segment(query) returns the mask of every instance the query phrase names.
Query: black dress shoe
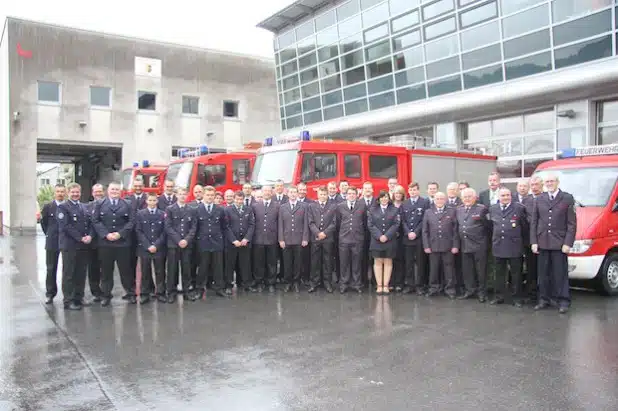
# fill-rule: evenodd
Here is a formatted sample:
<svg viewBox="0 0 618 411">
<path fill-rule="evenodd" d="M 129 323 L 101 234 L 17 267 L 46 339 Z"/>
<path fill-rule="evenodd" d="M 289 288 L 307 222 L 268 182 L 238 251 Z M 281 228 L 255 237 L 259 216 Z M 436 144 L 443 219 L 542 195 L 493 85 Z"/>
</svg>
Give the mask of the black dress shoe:
<svg viewBox="0 0 618 411">
<path fill-rule="evenodd" d="M 363 294 L 363 289 L 361 288 L 359 288 L 355 290 L 358 294 Z"/>
<path fill-rule="evenodd" d="M 167 303 L 169 304 L 173 304 L 176 300 L 176 295 L 174 294 L 170 295 L 168 295 L 167 298 Z"/>
<path fill-rule="evenodd" d="M 96 303 L 101 302 L 101 297 L 99 296 L 95 296 L 92 301 Z"/>
<path fill-rule="evenodd" d="M 479 304 L 480 303 L 485 303 L 487 300 L 488 299 L 484 296 L 482 295 L 478 297 Z"/>
<path fill-rule="evenodd" d="M 111 299 L 107 298 L 102 298 L 101 302 L 101 306 L 104 307 L 106 307 L 110 305 L 111 303 Z"/>
<path fill-rule="evenodd" d="M 426 297 L 432 298 L 430 297 L 435 297 L 439 294 L 438 293 L 437 291 L 430 291 L 426 293 Z"/>
<path fill-rule="evenodd" d="M 424 296 L 427 294 L 424 291 L 419 289 L 420 290 L 416 290 L 416 295 L 419 296 Z"/>
<path fill-rule="evenodd" d="M 458 297 L 454 294 L 447 294 L 447 296 L 450 300 L 454 300 Z"/>
<path fill-rule="evenodd" d="M 123 301 L 124 300 L 128 300 L 130 299 L 130 295 L 126 294 L 122 296 Z"/>
<path fill-rule="evenodd" d="M 82 305 L 75 302 L 71 302 L 70 304 L 66 305 L 65 304 L 65 309 L 76 311 L 82 310 Z"/>
<path fill-rule="evenodd" d="M 565 306 L 563 306 L 559 308 L 559 312 L 560 314 L 564 314 L 568 313 L 569 308 Z"/>
<path fill-rule="evenodd" d="M 533 309 L 537 311 L 540 310 L 545 309 L 549 307 L 549 304 L 546 302 L 541 302 L 536 305 L 535 305 Z"/>
<path fill-rule="evenodd" d="M 46 305 L 50 305 L 53 304 L 53 297 L 47 297 L 45 303 Z"/>
<path fill-rule="evenodd" d="M 140 296 L 140 304 L 148 304 L 146 303 L 150 302 L 150 296 L 146 294 Z"/>
<path fill-rule="evenodd" d="M 317 287 L 312 286 L 308 289 L 308 293 L 315 293 L 313 292 L 317 291 Z"/>
<path fill-rule="evenodd" d="M 255 286 L 256 291 L 254 291 L 260 293 L 263 292 L 264 288 L 265 287 L 261 284 L 259 284 L 256 288 Z"/>
<path fill-rule="evenodd" d="M 413 289 L 411 287 L 407 286 L 403 288 L 402 292 L 405 294 L 409 294 L 413 293 Z"/>
<path fill-rule="evenodd" d="M 269 287 L 268 285 L 268 289 L 269 293 L 275 293 L 276 291 L 276 287 L 274 285 L 270 285 Z"/>
<path fill-rule="evenodd" d="M 333 288 L 331 284 L 330 283 L 326 283 L 325 282 L 324 287 L 326 291 L 326 292 L 331 293 L 333 292 Z"/>
<path fill-rule="evenodd" d="M 467 292 L 457 297 L 458 300 L 464 300 L 469 299 L 475 296 L 473 295 L 475 294 Z"/>
<path fill-rule="evenodd" d="M 347 290 L 345 287 L 341 287 L 343 288 L 340 288 L 339 292 L 341 293 L 339 294 L 345 294 Z"/>
<path fill-rule="evenodd" d="M 217 296 L 223 297 L 225 298 L 229 298 L 229 295 L 223 290 L 217 290 L 216 293 Z"/>
<path fill-rule="evenodd" d="M 133 296 L 129 296 L 128 301 L 131 304 L 137 304 L 137 300 L 136 296 L 132 295 Z"/>
<path fill-rule="evenodd" d="M 292 287 L 294 292 L 297 293 L 301 292 L 300 291 L 300 287 L 298 283 L 294 283 Z"/>
<path fill-rule="evenodd" d="M 233 293 L 231 288 L 226 288 L 225 290 L 225 294 L 229 296 L 231 296 Z"/>
<path fill-rule="evenodd" d="M 84 307 L 88 307 L 92 306 L 92 303 L 86 300 L 84 300 L 82 299 L 80 303 L 81 306 Z"/>
<path fill-rule="evenodd" d="M 514 301 L 513 304 L 513 306 L 517 308 L 521 308 L 523 307 L 523 303 L 520 301 Z"/>
<path fill-rule="evenodd" d="M 394 288 L 395 292 L 399 293 L 403 291 L 403 287 L 399 286 L 397 286 Z"/>
<path fill-rule="evenodd" d="M 502 304 L 504 303 L 504 299 L 500 298 L 496 298 L 490 301 L 490 305 L 497 305 Z"/>
</svg>

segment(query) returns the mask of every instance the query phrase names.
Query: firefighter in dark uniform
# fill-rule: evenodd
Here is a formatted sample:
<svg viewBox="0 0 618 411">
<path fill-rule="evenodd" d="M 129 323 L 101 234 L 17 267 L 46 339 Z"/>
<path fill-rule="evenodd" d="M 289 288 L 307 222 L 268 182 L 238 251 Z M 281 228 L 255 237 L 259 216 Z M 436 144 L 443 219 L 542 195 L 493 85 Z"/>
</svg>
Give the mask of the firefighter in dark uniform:
<svg viewBox="0 0 618 411">
<path fill-rule="evenodd" d="M 452 299 L 456 298 L 455 279 L 455 256 L 459 251 L 459 240 L 456 213 L 454 208 L 446 207 L 446 194 L 439 192 L 434 195 L 434 203 L 430 209 L 426 210 L 423 221 L 422 235 L 424 251 L 429 255 L 429 262 L 430 268 L 429 283 L 430 287 L 427 296 L 431 297 L 437 295 L 443 288 L 447 296 Z M 445 284 L 442 283 L 440 273 L 442 267 L 444 274 Z"/>
<path fill-rule="evenodd" d="M 373 260 L 370 255 L 369 248 L 371 240 L 371 236 L 368 230 L 366 230 L 363 246 L 361 268 L 361 278 L 363 287 L 368 287 L 371 282 L 375 282 L 375 279 L 373 275 Z M 372 182 L 364 182 L 362 190 L 362 197 L 357 201 L 362 201 L 365 205 L 366 209 L 369 210 L 377 203 L 374 197 L 374 190 Z"/>
<path fill-rule="evenodd" d="M 196 290 L 191 294 L 189 289 L 191 274 L 191 262 L 197 226 L 197 209 L 190 207 L 186 204 L 187 190 L 183 188 L 177 188 L 177 201 L 172 205 L 167 208 L 165 216 L 165 229 L 167 240 L 167 271 L 166 284 L 167 302 L 171 304 L 176 301 L 178 291 L 177 288 L 179 273 L 182 277 L 182 285 L 184 298 L 194 301 L 202 294 Z"/>
<path fill-rule="evenodd" d="M 334 246 L 334 241 L 336 234 L 336 205 L 327 202 L 328 196 L 326 187 L 320 187 L 318 190 L 318 201 L 309 205 L 309 212 L 308 223 L 310 232 L 311 252 L 311 276 L 309 292 L 314 292 L 322 283 L 328 294 L 333 292 L 332 283 L 332 269 Z"/>
<path fill-rule="evenodd" d="M 288 201 L 280 206 L 278 220 L 278 236 L 279 244 L 282 250 L 285 273 L 284 280 L 286 284 L 283 291 L 287 292 L 292 289 L 296 292 L 300 292 L 299 285 L 301 279 L 302 263 L 302 249 L 308 245 L 309 234 L 308 221 L 308 213 L 306 208 L 306 204 L 298 202 L 298 192 L 297 187 L 293 186 L 288 188 Z"/>
<path fill-rule="evenodd" d="M 529 228 L 525 208 L 522 204 L 512 202 L 512 192 L 505 187 L 499 190 L 499 203 L 491 206 L 489 210 L 493 230 L 492 241 L 492 252 L 495 259 L 496 273 L 496 285 L 495 296 L 490 304 L 502 304 L 508 298 L 512 296 L 513 304 L 518 307 L 522 306 L 523 295 L 522 290 L 523 285 L 522 276 L 522 259 L 525 235 Z M 507 293 L 507 285 L 509 281 L 509 268 L 511 278 L 510 282 L 511 292 Z"/>
<path fill-rule="evenodd" d="M 429 208 L 430 204 L 428 199 L 420 197 L 419 183 L 412 182 L 408 188 L 409 199 L 404 201 L 401 208 L 403 233 L 402 240 L 404 247 L 405 285 L 403 292 L 410 293 L 415 290 L 418 295 L 424 295 L 425 291 L 425 285 L 424 274 L 421 269 L 422 268 L 420 264 L 423 250 L 422 243 L 422 224 L 425 211 Z"/>
<path fill-rule="evenodd" d="M 526 240 L 528 240 L 526 245 L 525 243 L 524 255 L 526 270 L 526 282 L 528 297 L 532 302 L 537 302 L 538 296 L 538 254 L 532 252 L 529 232 Z M 526 208 L 529 226 L 531 226 L 534 205 L 535 201 L 543 192 L 543 179 L 537 175 L 530 178 L 530 194 L 522 199 L 522 203 Z"/>
<path fill-rule="evenodd" d="M 263 200 L 255 202 L 252 207 L 255 217 L 255 227 L 253 244 L 254 279 L 258 291 L 261 292 L 263 286 L 268 286 L 269 292 L 275 292 L 275 287 L 277 272 L 277 260 L 279 251 L 278 236 L 278 229 L 279 203 L 272 199 L 273 189 L 269 186 L 262 187 L 263 196 Z"/>
<path fill-rule="evenodd" d="M 340 267 L 339 244 L 339 240 L 338 235 L 335 239 L 335 244 L 333 256 L 333 262 L 332 267 L 333 271 L 332 276 L 332 283 L 334 284 L 339 283 L 340 279 L 340 274 L 341 270 Z M 338 194 L 337 182 L 332 181 L 327 184 L 328 196 L 328 203 L 338 204 L 345 201 L 342 196 Z M 339 226 L 341 220 L 337 219 L 337 224 L 336 231 L 339 232 Z M 366 221 L 364 225 L 366 228 Z"/>
<path fill-rule="evenodd" d="M 133 214 L 136 215 L 138 211 L 147 207 L 146 201 L 148 196 L 143 192 L 144 184 L 142 176 L 138 176 L 132 183 L 132 188 L 133 193 L 124 198 L 131 203 Z M 132 254 L 131 258 L 133 270 L 137 272 L 138 253 L 137 248 L 137 237 L 134 230 L 132 242 L 134 246 L 132 248 Z M 147 291 L 154 296 L 154 283 L 149 283 L 153 288 Z"/>
<path fill-rule="evenodd" d="M 204 201 L 197 209 L 197 223 L 196 242 L 195 246 L 199 248 L 200 256 L 200 265 L 196 287 L 196 291 L 201 293 L 206 291 L 206 282 L 209 271 L 213 274 L 214 283 L 213 287 L 217 295 L 224 297 L 231 295 L 232 289 L 226 289 L 226 283 L 224 277 L 224 262 L 223 258 L 224 246 L 224 237 L 227 230 L 226 220 L 223 206 L 214 204 L 214 199 L 216 191 L 211 185 L 204 188 Z"/>
<path fill-rule="evenodd" d="M 477 296 L 480 303 L 484 303 L 487 299 L 487 255 L 489 243 L 490 227 L 488 219 L 488 208 L 476 202 L 477 198 L 475 189 L 465 188 L 462 192 L 463 204 L 456 209 L 460 241 L 464 287 L 464 293 L 458 298 L 463 300 Z"/>
<path fill-rule="evenodd" d="M 132 269 L 131 262 L 131 252 L 134 223 L 134 216 L 130 203 L 120 198 L 120 183 L 113 182 L 108 185 L 108 197 L 96 204 L 93 216 L 94 227 L 97 233 L 99 245 L 99 255 L 102 271 L 102 296 L 101 306 L 108 306 L 111 302 L 114 279 L 114 262 L 118 265 L 121 281 L 129 302 L 133 304 L 137 302 L 135 294 L 135 273 Z"/>
<path fill-rule="evenodd" d="M 311 247 L 307 246 L 302 249 L 301 280 L 302 284 L 310 288 L 311 265 L 312 267 L 311 254 Z M 306 184 L 301 182 L 297 186 L 298 192 L 298 196 L 297 201 L 306 205 L 307 211 L 310 209 L 309 205 L 314 202 L 314 200 L 307 198 L 307 188 Z"/>
<path fill-rule="evenodd" d="M 539 296 L 538 303 L 535 307 L 536 310 L 547 308 L 551 300 L 555 300 L 559 307 L 559 313 L 567 313 L 571 302 L 568 273 L 568 255 L 574 244 L 577 226 L 575 208 L 575 201 L 572 195 L 559 189 L 559 178 L 554 175 L 547 175 L 544 181 L 546 192 L 537 197 L 534 203 L 530 234 L 532 251 L 538 254 Z"/>
<path fill-rule="evenodd" d="M 446 206 L 457 209 L 462 203 L 462 201 L 460 197 L 459 184 L 458 182 L 449 182 L 446 189 L 447 199 Z M 455 257 L 455 276 L 456 290 L 457 294 L 465 294 L 465 288 L 463 276 L 462 261 L 462 254 L 458 253 Z"/>
<path fill-rule="evenodd" d="M 226 290 L 231 290 L 234 279 L 234 271 L 242 280 L 242 284 L 247 291 L 257 291 L 253 285 L 253 281 L 251 273 L 251 244 L 255 227 L 255 217 L 252 208 L 244 203 L 244 195 L 242 191 L 237 191 L 234 197 L 234 205 L 224 209 L 227 229 L 225 233 L 227 241 L 225 256 L 226 260 L 225 264 L 226 276 L 225 274 Z"/>
<path fill-rule="evenodd" d="M 93 297 L 93 302 L 100 302 L 102 297 L 101 284 L 101 272 L 100 259 L 98 253 L 98 241 L 96 231 L 93 225 L 92 240 L 89 246 L 88 269 L 88 281 L 90 290 Z M 97 203 L 101 201 L 105 198 L 104 187 L 100 184 L 95 184 L 92 188 L 92 194 L 93 200 L 85 205 L 87 211 L 92 221 L 92 217 Z"/>
<path fill-rule="evenodd" d="M 164 183 L 164 193 L 158 197 L 158 208 L 164 211 L 166 211 L 168 207 L 176 203 L 177 201 L 177 197 L 174 193 L 175 186 L 173 181 L 167 179 Z"/>
<path fill-rule="evenodd" d="M 366 227 L 367 222 L 366 207 L 364 201 L 357 201 L 357 190 L 353 187 L 349 187 L 346 196 L 346 200 L 338 203 L 337 208 L 337 221 L 339 225 L 339 233 L 338 238 L 340 275 L 339 282 L 339 289 L 341 294 L 345 293 L 349 287 L 362 294 L 361 266 Z"/>
<path fill-rule="evenodd" d="M 81 310 L 84 293 L 89 252 L 89 246 L 92 241 L 92 233 L 93 229 L 90 215 L 85 206 L 80 202 L 81 194 L 81 186 L 75 182 L 68 185 L 69 199 L 58 206 L 57 214 L 59 235 L 59 243 L 62 253 L 63 267 L 62 290 L 64 298 L 64 309 Z"/>
<path fill-rule="evenodd" d="M 55 186 L 54 195 L 55 199 L 51 202 L 44 205 L 41 211 L 41 218 L 40 222 L 42 230 L 46 237 L 45 245 L 46 255 L 46 266 L 47 270 L 46 279 L 46 304 L 52 304 L 54 298 L 57 294 L 58 289 L 57 284 L 57 277 L 58 261 L 60 253 L 59 244 L 57 214 L 59 205 L 63 202 L 66 196 L 66 189 L 64 185 L 59 184 Z"/>
<path fill-rule="evenodd" d="M 135 220 L 135 229 L 137 240 L 137 253 L 140 259 L 140 263 L 142 276 L 141 279 L 140 304 L 144 304 L 149 303 L 153 290 L 157 299 L 162 302 L 166 302 L 165 289 L 166 291 L 165 278 L 165 265 L 164 260 L 166 252 L 165 213 L 157 207 L 158 199 L 155 193 L 149 193 L 147 196 L 147 207 L 137 212 Z M 153 265 L 155 274 L 155 282 L 153 282 Z"/>
<path fill-rule="evenodd" d="M 193 247 L 193 253 L 191 261 L 192 262 L 191 275 L 191 290 L 194 291 L 196 286 L 198 271 L 199 273 L 199 261 L 200 257 L 198 247 Z M 193 190 L 193 194 L 195 199 L 188 204 L 197 210 L 198 206 L 202 203 L 204 194 L 204 190 L 203 186 L 198 184 L 194 186 Z M 209 288 L 211 282 L 207 282 L 206 286 Z"/>
</svg>

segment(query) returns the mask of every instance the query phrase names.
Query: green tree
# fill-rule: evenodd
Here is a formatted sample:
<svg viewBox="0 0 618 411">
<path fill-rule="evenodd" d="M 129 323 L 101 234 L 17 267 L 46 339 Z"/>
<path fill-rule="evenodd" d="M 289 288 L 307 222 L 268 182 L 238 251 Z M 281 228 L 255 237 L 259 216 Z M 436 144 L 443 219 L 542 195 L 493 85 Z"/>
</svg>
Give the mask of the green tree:
<svg viewBox="0 0 618 411">
<path fill-rule="evenodd" d="M 37 195 L 37 201 L 40 208 L 42 208 L 46 203 L 51 202 L 54 198 L 55 188 L 50 185 L 45 185 L 41 187 L 40 187 L 39 191 Z"/>
</svg>

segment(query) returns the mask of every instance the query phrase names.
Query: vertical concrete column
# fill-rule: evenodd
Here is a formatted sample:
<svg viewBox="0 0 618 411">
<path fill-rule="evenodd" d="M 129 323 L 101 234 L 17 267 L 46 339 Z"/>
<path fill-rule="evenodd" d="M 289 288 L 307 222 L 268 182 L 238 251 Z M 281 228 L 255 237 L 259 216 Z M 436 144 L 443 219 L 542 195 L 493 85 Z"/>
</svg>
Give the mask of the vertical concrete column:
<svg viewBox="0 0 618 411">
<path fill-rule="evenodd" d="M 36 199 L 37 195 L 36 186 L 37 173 L 36 169 L 37 157 L 37 140 L 34 133 L 27 133 L 20 130 L 13 133 L 10 143 L 10 149 L 11 155 L 9 160 L 10 164 L 10 219 L 9 226 L 13 232 L 36 232 Z"/>
</svg>

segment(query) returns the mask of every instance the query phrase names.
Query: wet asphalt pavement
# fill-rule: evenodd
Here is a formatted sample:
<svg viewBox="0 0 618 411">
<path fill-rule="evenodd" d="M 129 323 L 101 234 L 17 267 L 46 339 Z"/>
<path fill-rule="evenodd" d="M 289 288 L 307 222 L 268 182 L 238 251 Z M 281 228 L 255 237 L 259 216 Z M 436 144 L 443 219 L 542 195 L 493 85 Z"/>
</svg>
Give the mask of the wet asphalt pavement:
<svg viewBox="0 0 618 411">
<path fill-rule="evenodd" d="M 89 307 L 80 312 L 64 312 L 59 295 L 53 308 L 43 305 L 45 273 L 42 237 L 0 237 L 0 358 L 0 411 L 13 410 L 280 410 L 614 410 L 618 408 L 618 299 L 604 298 L 589 292 L 574 292 L 572 310 L 564 317 L 553 311 L 533 312 L 531 308 L 481 305 L 473 301 L 455 301 L 395 295 L 389 297 L 349 294 L 243 294 L 227 300 L 212 296 L 201 302 L 130 306 L 120 299 L 119 280 L 111 308 Z"/>
</svg>

